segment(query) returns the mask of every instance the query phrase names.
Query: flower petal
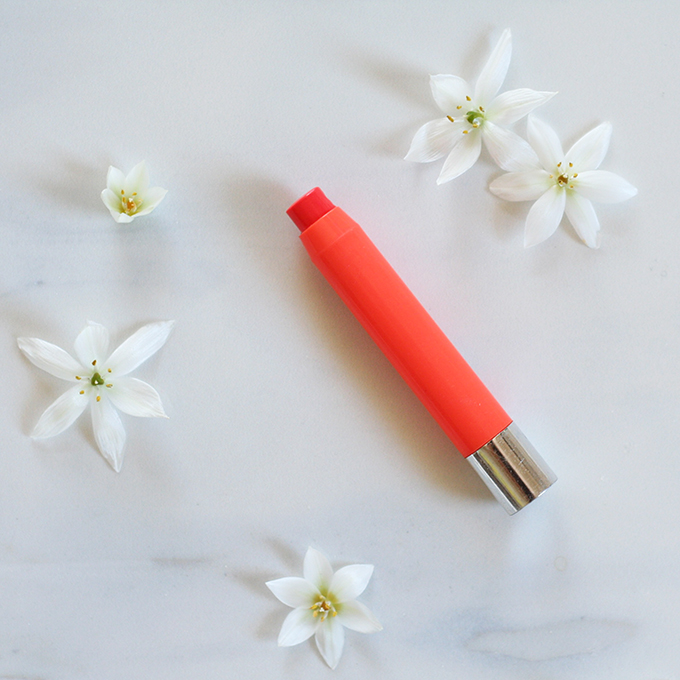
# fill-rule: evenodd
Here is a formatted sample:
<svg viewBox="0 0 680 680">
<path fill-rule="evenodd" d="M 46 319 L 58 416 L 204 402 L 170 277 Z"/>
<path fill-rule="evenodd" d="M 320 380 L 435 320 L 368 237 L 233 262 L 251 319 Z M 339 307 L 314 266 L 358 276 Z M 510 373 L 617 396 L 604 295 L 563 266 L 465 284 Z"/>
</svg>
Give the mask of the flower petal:
<svg viewBox="0 0 680 680">
<path fill-rule="evenodd" d="M 301 607 L 295 609 L 288 614 L 282 626 L 278 639 L 278 646 L 294 646 L 310 638 L 315 632 L 319 623 L 318 619 L 314 618 L 311 609 Z"/>
<path fill-rule="evenodd" d="M 558 227 L 564 213 L 565 205 L 565 191 L 554 185 L 539 198 L 529 211 L 526 222 L 524 243 L 525 247 L 531 247 L 549 238 Z"/>
<path fill-rule="evenodd" d="M 579 173 L 584 171 L 593 170 L 599 167 L 607 152 L 612 134 L 612 127 L 610 123 L 606 122 L 601 124 L 586 134 L 573 145 L 566 155 L 565 162 L 571 162 Z"/>
<path fill-rule="evenodd" d="M 34 365 L 56 377 L 75 382 L 76 376 L 85 372 L 83 366 L 62 349 L 51 343 L 35 338 L 19 337 L 17 341 L 18 347 L 22 352 Z"/>
<path fill-rule="evenodd" d="M 135 215 L 138 216 L 146 215 L 156 208 L 159 203 L 160 203 L 167 193 L 167 190 L 159 187 L 153 187 L 148 190 L 144 199 L 143 206 Z"/>
<path fill-rule="evenodd" d="M 435 75 L 430 77 L 430 84 L 433 97 L 436 103 L 445 114 L 455 117 L 459 112 L 458 106 L 463 104 L 467 101 L 465 97 L 470 95 L 472 90 L 468 83 L 463 79 L 457 76 L 451 75 Z"/>
<path fill-rule="evenodd" d="M 106 362 L 106 367 L 111 369 L 118 376 L 125 375 L 133 370 L 156 352 L 164 345 L 173 326 L 175 321 L 165 321 L 150 324 L 142 327 L 120 345 L 113 353 Z"/>
<path fill-rule="evenodd" d="M 460 134 L 459 140 L 452 149 L 444 164 L 441 172 L 437 180 L 437 184 L 441 184 L 451 180 L 459 176 L 472 167 L 479 157 L 481 150 L 481 137 L 478 130 L 474 130 L 468 134 Z"/>
<path fill-rule="evenodd" d="M 355 631 L 363 633 L 372 633 L 382 630 L 382 626 L 370 610 L 363 604 L 354 600 L 343 603 L 340 606 L 337 618 L 343 626 Z"/>
<path fill-rule="evenodd" d="M 476 104 L 480 104 L 484 105 L 492 100 L 498 91 L 504 80 L 510 63 L 512 50 L 510 29 L 506 29 L 502 34 L 497 44 L 482 71 L 476 84 L 474 99 Z"/>
<path fill-rule="evenodd" d="M 86 407 L 89 400 L 87 394 L 80 394 L 81 386 L 73 386 L 52 403 L 44 412 L 35 427 L 31 435 L 33 438 L 40 439 L 54 436 L 64 431 L 79 417 Z"/>
<path fill-rule="evenodd" d="M 117 223 L 131 223 L 134 219 L 136 215 L 129 215 L 124 212 L 111 211 L 112 216 Z"/>
<path fill-rule="evenodd" d="M 597 170 L 592 170 L 579 173 L 578 178 L 577 190 L 580 195 L 590 200 L 607 203 L 614 203 L 626 200 L 637 194 L 637 190 L 634 186 L 618 175 L 607 171 Z"/>
<path fill-rule="evenodd" d="M 74 345 L 77 356 L 83 366 L 87 367 L 91 375 L 95 361 L 100 367 L 107 355 L 109 343 L 109 334 L 107 329 L 103 326 L 97 323 L 89 321 L 87 326 L 80 332 L 75 341 Z"/>
<path fill-rule="evenodd" d="M 345 634 L 342 624 L 338 621 L 338 617 L 329 617 L 319 625 L 316 631 L 315 640 L 318 649 L 325 661 L 331 669 L 335 669 L 341 657 L 343 651 Z"/>
<path fill-rule="evenodd" d="M 321 594 L 315 586 L 304 578 L 296 577 L 287 577 L 270 581 L 265 584 L 278 599 L 288 606 L 296 608 L 311 607 Z"/>
<path fill-rule="evenodd" d="M 361 564 L 345 566 L 340 569 L 334 574 L 329 587 L 329 598 L 332 594 L 333 601 L 343 603 L 356 598 L 364 591 L 368 584 L 374 569 L 373 565 Z"/>
<path fill-rule="evenodd" d="M 489 190 L 497 196 L 502 199 L 510 201 L 523 201 L 536 200 L 541 196 L 550 188 L 552 181 L 550 180 L 547 171 L 542 170 L 537 170 L 507 173 L 494 180 L 489 186 Z"/>
<path fill-rule="evenodd" d="M 149 175 L 145 160 L 133 167 L 125 179 L 124 185 L 125 195 L 130 197 L 136 193 L 140 200 L 144 200 L 149 184 Z"/>
<path fill-rule="evenodd" d="M 107 188 L 119 199 L 122 189 L 124 189 L 125 180 L 125 176 L 122 171 L 113 166 L 109 166 L 107 177 Z"/>
<path fill-rule="evenodd" d="M 303 564 L 303 574 L 304 578 L 319 589 L 325 592 L 330 584 L 333 576 L 333 570 L 327 558 L 320 552 L 310 547 L 306 553 Z"/>
<path fill-rule="evenodd" d="M 581 196 L 575 192 L 570 192 L 566 199 L 565 211 L 568 218 L 578 235 L 583 240 L 585 244 L 592 248 L 599 248 L 599 234 L 600 224 L 592 204 L 588 199 Z"/>
<path fill-rule="evenodd" d="M 545 123 L 534 117 L 530 116 L 527 123 L 527 131 L 528 141 L 536 153 L 543 167 L 550 172 L 554 172 L 557 164 L 563 161 L 564 155 L 560 141 L 553 129 Z"/>
<path fill-rule="evenodd" d="M 450 152 L 455 143 L 456 135 L 462 131 L 462 124 L 452 123 L 445 117 L 425 123 L 415 134 L 405 160 L 424 163 L 434 161 Z"/>
<path fill-rule="evenodd" d="M 114 194 L 112 190 L 107 188 L 101 192 L 101 198 L 106 207 L 107 207 L 113 216 L 115 217 L 116 214 L 121 212 L 122 208 L 120 200 L 120 194 Z"/>
<path fill-rule="evenodd" d="M 536 108 L 544 104 L 554 96 L 557 92 L 541 92 L 526 88 L 522 88 L 503 93 L 494 99 L 487 107 L 487 117 L 491 120 L 500 125 L 510 125 L 516 122 L 528 114 Z"/>
<path fill-rule="evenodd" d="M 540 167 L 540 163 L 536 154 L 529 144 L 523 139 L 513 132 L 488 121 L 482 126 L 482 137 L 488 151 L 498 166 L 507 171 L 517 171 Z"/>
<path fill-rule="evenodd" d="M 123 452 L 126 436 L 121 420 L 117 412 L 106 395 L 104 394 L 98 402 L 95 398 L 91 398 L 92 423 L 94 436 L 98 447 L 102 455 L 117 473 L 121 470 L 123 460 Z"/>
<path fill-rule="evenodd" d="M 150 385 L 138 379 L 129 377 L 120 377 L 115 379 L 112 387 L 107 390 L 107 395 L 115 407 L 126 414 L 138 417 L 166 417 L 160 398 L 156 390 Z"/>
</svg>

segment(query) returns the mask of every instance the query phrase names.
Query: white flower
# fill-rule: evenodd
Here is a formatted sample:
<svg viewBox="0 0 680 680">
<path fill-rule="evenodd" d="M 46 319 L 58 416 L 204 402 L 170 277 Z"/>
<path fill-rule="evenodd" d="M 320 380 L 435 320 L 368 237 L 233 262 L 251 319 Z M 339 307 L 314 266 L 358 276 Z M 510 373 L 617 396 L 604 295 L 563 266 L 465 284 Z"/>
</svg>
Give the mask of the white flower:
<svg viewBox="0 0 680 680">
<path fill-rule="evenodd" d="M 90 321 L 74 343 L 77 360 L 57 346 L 36 338 L 18 338 L 19 348 L 33 364 L 53 375 L 75 384 L 48 407 L 39 420 L 31 436 L 35 438 L 47 438 L 58 434 L 67 429 L 90 403 L 94 436 L 101 454 L 117 473 L 122 467 L 125 432 L 116 408 L 130 415 L 144 417 L 166 417 L 158 394 L 155 389 L 146 383 L 127 375 L 164 345 L 174 322 L 166 321 L 143 326 L 118 347 L 112 354 L 108 354 L 109 338 L 108 329 Z"/>
<path fill-rule="evenodd" d="M 636 194 L 637 189 L 621 177 L 611 172 L 597 170 L 608 150 L 612 129 L 611 123 L 602 123 L 578 140 L 565 155 L 560 142 L 552 128 L 531 116 L 528 121 L 527 130 L 529 141 L 534 150 L 533 157 L 522 170 L 502 175 L 490 184 L 490 190 L 499 197 L 511 201 L 536 201 L 528 213 L 525 230 L 525 247 L 536 245 L 551 236 L 557 228 L 565 212 L 579 237 L 591 248 L 598 248 L 600 225 L 591 200 L 609 203 L 624 201 Z"/>
<path fill-rule="evenodd" d="M 554 92 L 540 92 L 525 88 L 509 91 L 496 95 L 506 75 L 511 57 L 511 32 L 506 28 L 481 73 L 473 91 L 466 81 L 457 76 L 449 75 L 431 76 L 431 89 L 436 103 L 446 116 L 426 123 L 416 133 L 405 159 L 420 162 L 430 162 L 448 155 L 438 179 L 438 184 L 454 179 L 469 169 L 479 157 L 483 140 L 488 151 L 498 165 L 505 170 L 515 170 L 519 168 L 530 150 L 523 139 L 503 127 L 513 124 L 554 96 Z"/>
<path fill-rule="evenodd" d="M 107 188 L 102 191 L 101 198 L 116 222 L 121 223 L 130 223 L 136 217 L 148 214 L 159 204 L 168 191 L 157 186 L 149 188 L 149 175 L 146 165 L 143 160 L 133 168 L 126 177 L 120 169 L 110 166 L 107 175 Z"/>
<path fill-rule="evenodd" d="M 314 635 L 317 647 L 327 664 L 332 668 L 336 667 L 342 654 L 344 643 L 344 627 L 363 633 L 370 633 L 382 630 L 382 626 L 368 608 L 354 599 L 364 591 L 373 572 L 373 565 L 352 565 L 344 567 L 334 573 L 326 557 L 316 550 L 309 548 L 304 558 L 303 577 L 289 577 L 266 582 L 267 586 L 282 603 L 294 608 L 284 621 L 278 640 L 279 646 L 291 646 L 301 643 Z"/>
</svg>

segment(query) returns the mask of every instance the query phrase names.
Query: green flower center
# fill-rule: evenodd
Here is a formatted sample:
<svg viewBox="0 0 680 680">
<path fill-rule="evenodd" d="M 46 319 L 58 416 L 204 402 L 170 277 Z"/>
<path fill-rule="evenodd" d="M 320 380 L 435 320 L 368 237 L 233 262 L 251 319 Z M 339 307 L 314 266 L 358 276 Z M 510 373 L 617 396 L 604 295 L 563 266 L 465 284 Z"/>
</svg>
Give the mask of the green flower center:
<svg viewBox="0 0 680 680">
<path fill-rule="evenodd" d="M 485 115 L 486 113 L 484 107 L 480 105 L 477 109 L 473 109 L 468 111 L 463 115 L 463 119 L 470 125 L 472 129 L 476 129 L 482 126 L 485 121 Z M 448 120 L 453 123 L 460 119 L 455 118 L 451 115 L 447 115 Z M 464 134 L 469 134 L 471 128 L 467 128 L 461 131 Z M 463 109 L 463 105 L 459 105 L 456 107 L 459 111 Z M 467 96 L 466 98 L 467 102 L 472 102 L 471 97 Z"/>
<path fill-rule="evenodd" d="M 475 128 L 480 126 L 484 122 L 485 116 L 481 106 L 479 109 L 468 111 L 465 115 L 468 122 Z"/>
<path fill-rule="evenodd" d="M 97 387 L 104 385 L 109 389 L 113 387 L 113 384 L 111 382 L 107 383 L 104 379 L 99 372 L 95 371 L 90 378 L 90 382 L 92 386 Z M 101 396 L 99 395 L 97 390 L 96 402 L 98 402 L 101 400 Z M 82 376 L 76 375 L 76 380 L 80 381 L 84 379 Z M 96 367 L 97 363 L 97 359 L 92 361 L 92 366 Z M 80 394 L 83 395 L 86 393 L 86 389 L 80 390 Z M 107 371 L 108 373 L 112 373 L 112 369 L 108 368 Z"/>
<path fill-rule="evenodd" d="M 92 377 L 91 379 L 91 383 L 93 386 L 104 385 L 105 383 L 104 379 L 101 376 L 98 372 L 95 372 Z"/>
<path fill-rule="evenodd" d="M 328 597 L 321 595 L 314 605 L 309 608 L 313 610 L 313 617 L 319 617 L 320 621 L 324 621 L 328 616 L 336 616 L 337 612 L 332 602 Z"/>
</svg>

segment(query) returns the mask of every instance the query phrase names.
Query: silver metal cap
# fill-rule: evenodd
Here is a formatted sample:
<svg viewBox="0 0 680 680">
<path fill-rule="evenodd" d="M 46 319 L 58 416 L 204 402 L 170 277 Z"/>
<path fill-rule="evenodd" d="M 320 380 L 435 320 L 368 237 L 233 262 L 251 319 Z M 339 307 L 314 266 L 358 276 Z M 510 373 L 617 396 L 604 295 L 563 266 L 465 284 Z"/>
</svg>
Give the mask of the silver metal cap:
<svg viewBox="0 0 680 680">
<path fill-rule="evenodd" d="M 556 481 L 556 476 L 516 425 L 512 422 L 508 427 L 473 454 L 467 458 L 496 498 L 509 514 L 513 514 L 527 505 L 540 495 Z"/>
</svg>

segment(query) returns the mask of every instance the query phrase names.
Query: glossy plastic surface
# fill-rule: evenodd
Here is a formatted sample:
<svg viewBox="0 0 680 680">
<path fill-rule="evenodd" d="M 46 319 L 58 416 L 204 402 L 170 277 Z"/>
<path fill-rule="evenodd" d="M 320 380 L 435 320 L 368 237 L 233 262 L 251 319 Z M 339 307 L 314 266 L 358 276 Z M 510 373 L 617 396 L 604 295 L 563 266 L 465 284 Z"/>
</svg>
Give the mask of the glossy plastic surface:
<svg viewBox="0 0 680 680">
<path fill-rule="evenodd" d="M 444 430 L 462 455 L 466 457 L 478 450 L 513 422 L 357 223 L 338 207 L 334 207 L 301 232 L 300 237 L 315 264 Z"/>
<path fill-rule="evenodd" d="M 303 231 L 310 226 L 333 208 L 334 204 L 328 199 L 320 188 L 316 187 L 310 191 L 297 201 L 287 210 L 287 214 L 301 231 Z"/>
</svg>

